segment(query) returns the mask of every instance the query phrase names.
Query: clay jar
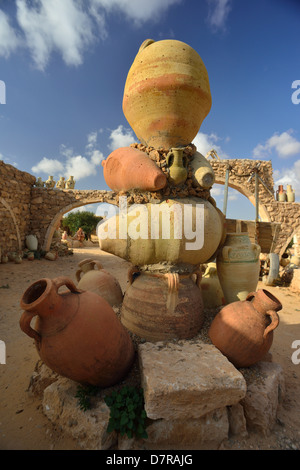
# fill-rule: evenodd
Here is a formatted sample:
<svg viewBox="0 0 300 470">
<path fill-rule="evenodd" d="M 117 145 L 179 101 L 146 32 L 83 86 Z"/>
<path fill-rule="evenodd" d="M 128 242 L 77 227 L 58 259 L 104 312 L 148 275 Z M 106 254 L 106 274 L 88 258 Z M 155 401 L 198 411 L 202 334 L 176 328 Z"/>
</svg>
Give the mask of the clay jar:
<svg viewBox="0 0 300 470">
<path fill-rule="evenodd" d="M 273 341 L 273 330 L 279 325 L 279 318 L 277 312 L 283 308 L 280 301 L 269 292 L 263 289 L 248 295 L 245 301 L 240 301 L 234 302 L 222 308 L 213 321 L 210 327 L 208 334 L 213 344 L 237 367 L 247 367 L 252 365 L 261 360 L 269 350 Z"/>
<path fill-rule="evenodd" d="M 31 285 L 24 293 L 21 299 L 21 307 L 25 310 L 20 319 L 20 327 L 26 334 L 34 339 L 40 357 L 49 368 L 61 375 L 83 384 L 89 384 L 106 387 L 116 384 L 125 376 L 131 367 L 134 357 L 134 348 L 128 333 L 120 322 L 112 308 L 105 300 L 95 293 L 78 289 L 72 281 L 65 277 L 59 277 L 53 280 L 45 278 L 39 280 Z M 32 318 L 37 317 L 34 330 L 30 325 Z M 57 292 L 61 286 L 66 286 L 70 291 Z"/>
<path fill-rule="evenodd" d="M 227 233 L 224 245 L 217 257 L 217 272 L 226 302 L 229 303 L 245 299 L 249 292 L 255 291 L 259 280 L 260 262 L 259 258 L 260 252 L 260 246 L 256 244 L 252 244 L 247 233 L 238 231 L 235 233 Z"/>
<path fill-rule="evenodd" d="M 192 142 L 198 132 L 203 121 L 211 109 L 211 95 L 207 71 L 201 58 L 195 50 L 184 42 L 173 40 L 156 41 L 149 39 L 143 42 L 128 73 L 125 85 L 123 99 L 123 113 L 140 141 L 145 145 L 157 148 L 161 147 L 166 148 L 185 146 Z"/>
<path fill-rule="evenodd" d="M 160 169 L 146 154 L 138 149 L 130 147 L 121 147 L 112 152 L 105 161 L 102 161 L 104 179 L 109 187 L 115 191 L 127 191 L 133 189 L 138 189 L 146 191 L 155 191 L 161 189 L 166 185 L 167 179 L 163 172 Z"/>
<path fill-rule="evenodd" d="M 121 311 L 121 321 L 126 328 L 138 336 L 143 338 L 147 341 L 158 341 L 169 340 L 174 338 L 181 339 L 190 339 L 196 335 L 202 326 L 204 318 L 203 305 L 200 286 L 201 274 L 197 274 L 196 282 L 192 279 L 192 275 L 188 276 L 180 275 L 176 273 L 154 274 L 137 271 L 133 276 L 133 270 L 129 270 L 129 277 L 130 285 L 125 294 Z"/>
<path fill-rule="evenodd" d="M 208 263 L 207 267 L 201 281 L 201 287 L 203 302 L 205 308 L 211 308 L 218 307 L 225 304 L 225 300 L 224 296 L 219 280 L 217 273 L 216 263 Z"/>
<path fill-rule="evenodd" d="M 76 278 L 78 282 L 78 288 L 96 293 L 102 297 L 112 306 L 119 306 L 122 302 L 123 298 L 123 294 L 119 283 L 109 272 L 105 271 L 100 263 L 91 259 L 87 259 L 82 261 L 78 264 L 79 268 L 76 272 Z"/>
<path fill-rule="evenodd" d="M 119 214 L 109 219 L 98 227 L 97 233 L 101 250 L 106 251 L 129 261 L 134 265 L 141 266 L 165 262 L 176 264 L 184 263 L 198 265 L 208 261 L 218 248 L 223 237 L 224 231 L 224 216 L 206 199 L 196 198 L 169 199 L 160 203 L 154 204 L 150 203 L 141 205 L 139 211 L 121 210 Z"/>
</svg>

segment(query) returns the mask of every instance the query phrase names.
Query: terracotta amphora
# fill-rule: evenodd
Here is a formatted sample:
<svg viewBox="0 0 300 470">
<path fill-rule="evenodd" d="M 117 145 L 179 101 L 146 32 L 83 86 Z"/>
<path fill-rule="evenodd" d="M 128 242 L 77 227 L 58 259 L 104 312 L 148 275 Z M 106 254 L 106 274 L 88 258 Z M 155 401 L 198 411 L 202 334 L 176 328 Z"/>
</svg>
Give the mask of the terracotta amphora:
<svg viewBox="0 0 300 470">
<path fill-rule="evenodd" d="M 119 320 L 109 303 L 96 293 L 80 290 L 68 277 L 59 277 L 53 280 L 44 278 L 35 282 L 24 292 L 20 303 L 24 311 L 20 319 L 20 326 L 23 332 L 35 340 L 36 347 L 40 357 L 47 366 L 58 374 L 80 383 L 108 387 L 117 383 L 130 371 L 134 358 L 134 346 L 128 333 Z M 30 325 L 32 318 L 36 317 L 34 330 Z M 69 290 L 58 291 L 65 285 Z"/>
<path fill-rule="evenodd" d="M 166 176 L 156 164 L 156 163 L 149 158 L 146 153 L 138 149 L 131 147 L 122 147 L 115 150 L 108 156 L 106 160 L 102 161 L 103 171 L 104 178 L 108 186 L 115 191 L 127 191 L 133 189 L 138 189 L 146 191 L 155 191 L 163 188 L 167 182 Z"/>
<path fill-rule="evenodd" d="M 92 292 L 94 292 L 101 296 L 112 306 L 118 306 L 122 303 L 123 295 L 120 285 L 116 278 L 104 269 L 100 262 L 89 259 L 85 259 L 78 264 L 79 269 L 76 272 L 76 278 L 78 282 L 78 288 Z"/>
<path fill-rule="evenodd" d="M 208 334 L 213 344 L 237 367 L 248 367 L 263 359 L 273 343 L 273 330 L 279 325 L 279 317 L 277 312 L 282 309 L 282 305 L 280 301 L 268 291 L 260 288 L 257 292 L 249 293 L 245 301 L 240 301 L 234 302 L 222 308 L 212 322 Z"/>
<path fill-rule="evenodd" d="M 123 102 L 123 112 L 130 125 L 138 138 L 143 144 L 157 148 L 162 147 L 166 149 L 188 145 L 196 136 L 203 121 L 210 111 L 212 101 L 207 71 L 201 58 L 195 50 L 186 43 L 175 40 L 156 41 L 149 39 L 143 42 L 128 73 L 124 89 Z"/>
<path fill-rule="evenodd" d="M 293 186 L 288 184 L 287 187 L 286 193 L 287 201 L 290 202 L 295 202 L 295 190 L 291 187 Z"/>
<path fill-rule="evenodd" d="M 192 280 L 192 275 L 182 275 L 175 273 L 156 274 L 140 272 L 137 267 L 134 273 L 134 268 L 129 271 L 129 277 L 130 285 L 125 293 L 121 311 L 121 321 L 127 329 L 138 336 L 150 341 L 159 341 L 175 339 L 189 339 L 195 336 L 201 328 L 204 320 L 203 304 L 200 285 L 201 277 L 200 271 L 196 275 L 196 280 Z"/>
</svg>

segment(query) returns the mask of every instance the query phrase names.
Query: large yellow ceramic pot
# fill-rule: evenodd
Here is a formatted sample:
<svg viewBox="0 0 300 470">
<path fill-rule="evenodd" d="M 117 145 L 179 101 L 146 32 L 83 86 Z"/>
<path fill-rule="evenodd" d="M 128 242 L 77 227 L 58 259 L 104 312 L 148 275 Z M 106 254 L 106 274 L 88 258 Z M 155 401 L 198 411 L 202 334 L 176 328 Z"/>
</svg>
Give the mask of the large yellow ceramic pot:
<svg viewBox="0 0 300 470">
<path fill-rule="evenodd" d="M 99 226 L 97 233 L 101 249 L 125 259 L 138 266 L 160 263 L 197 265 L 206 262 L 216 251 L 224 237 L 224 215 L 208 201 L 200 198 L 185 198 L 183 199 L 169 199 L 161 203 L 153 204 L 142 204 L 134 206 L 127 212 L 120 206 L 120 213 Z"/>
<path fill-rule="evenodd" d="M 238 301 L 244 301 L 249 293 L 256 290 L 259 278 L 260 266 L 260 262 L 259 257 L 261 249 L 259 245 L 251 243 L 247 233 L 238 232 L 234 233 L 227 233 L 224 245 L 217 257 L 217 272 L 224 295 L 226 303 L 230 303 Z"/>
<path fill-rule="evenodd" d="M 125 85 L 123 100 L 123 112 L 130 125 L 138 138 L 143 144 L 157 148 L 161 147 L 166 148 L 186 146 L 195 138 L 203 121 L 211 109 L 211 95 L 207 71 L 201 58 L 193 48 L 183 42 L 175 40 L 164 40 L 156 42 L 152 40 L 145 40 L 141 46 L 129 71 Z"/>
</svg>

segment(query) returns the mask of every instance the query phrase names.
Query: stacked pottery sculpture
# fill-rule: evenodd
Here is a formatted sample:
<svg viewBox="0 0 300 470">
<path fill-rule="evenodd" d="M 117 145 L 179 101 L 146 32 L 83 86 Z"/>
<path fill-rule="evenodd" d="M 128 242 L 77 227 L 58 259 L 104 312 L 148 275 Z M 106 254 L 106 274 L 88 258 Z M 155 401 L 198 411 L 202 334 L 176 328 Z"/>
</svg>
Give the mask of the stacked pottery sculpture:
<svg viewBox="0 0 300 470">
<path fill-rule="evenodd" d="M 191 338 L 197 334 L 203 324 L 203 304 L 200 285 L 201 277 L 199 266 L 213 257 L 225 237 L 225 218 L 209 194 L 215 179 L 213 169 L 205 157 L 199 153 L 192 143 L 211 107 L 211 97 L 207 71 L 198 53 L 185 43 L 175 40 L 152 41 L 147 39 L 141 46 L 129 71 L 125 85 L 123 101 L 124 114 L 140 142 L 113 151 L 102 164 L 105 181 L 110 188 L 118 193 L 120 213 L 103 224 L 98 236 L 101 249 L 116 255 L 131 262 L 135 266 L 129 273 L 129 287 L 125 293 L 121 311 L 121 322 L 132 332 L 148 340 L 161 340 L 173 338 Z M 125 200 L 126 209 L 121 208 Z"/>
</svg>

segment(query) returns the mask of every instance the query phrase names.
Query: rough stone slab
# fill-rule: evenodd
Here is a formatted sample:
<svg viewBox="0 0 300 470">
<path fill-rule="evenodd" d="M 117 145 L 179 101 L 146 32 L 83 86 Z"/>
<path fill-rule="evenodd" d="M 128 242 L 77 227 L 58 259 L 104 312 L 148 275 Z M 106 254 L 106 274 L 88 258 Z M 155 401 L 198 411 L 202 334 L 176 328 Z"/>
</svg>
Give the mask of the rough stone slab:
<svg viewBox="0 0 300 470">
<path fill-rule="evenodd" d="M 90 410 L 84 411 L 79 408 L 77 398 L 75 397 L 77 390 L 78 384 L 68 379 L 61 378 L 49 386 L 44 390 L 43 405 L 43 412 L 50 420 L 77 441 L 78 445 L 86 450 L 104 450 L 108 449 L 117 442 L 117 435 L 115 431 L 108 433 L 106 431 L 109 419 L 110 411 L 106 404 L 102 401 L 94 408 Z"/>
<path fill-rule="evenodd" d="M 246 383 L 244 377 L 225 357 L 219 350 L 212 345 L 199 342 L 181 341 L 177 343 L 145 343 L 139 345 L 139 355 L 142 386 L 144 390 L 145 408 L 148 417 L 152 419 L 161 419 L 172 420 L 198 418 L 216 409 L 237 403 L 246 395 Z"/>
<path fill-rule="evenodd" d="M 118 445 L 118 450 L 188 450 L 217 450 L 223 441 L 227 439 L 229 426 L 227 409 L 225 408 L 215 410 L 197 419 L 167 420 L 162 419 L 153 421 L 147 428 L 148 439 L 130 439 L 119 436 Z"/>
<path fill-rule="evenodd" d="M 228 409 L 229 431 L 230 435 L 244 437 L 248 436 L 248 434 L 245 415 L 244 414 L 244 410 L 243 406 L 239 403 L 236 404 L 228 407 Z"/>
<path fill-rule="evenodd" d="M 244 409 L 245 416 L 248 430 L 260 433 L 265 436 L 269 435 L 275 425 L 276 421 L 278 405 L 283 399 L 285 392 L 285 382 L 283 370 L 280 364 L 265 362 L 260 362 L 252 367 L 252 371 L 256 371 L 247 380 L 247 392 L 241 403 Z"/>
</svg>

